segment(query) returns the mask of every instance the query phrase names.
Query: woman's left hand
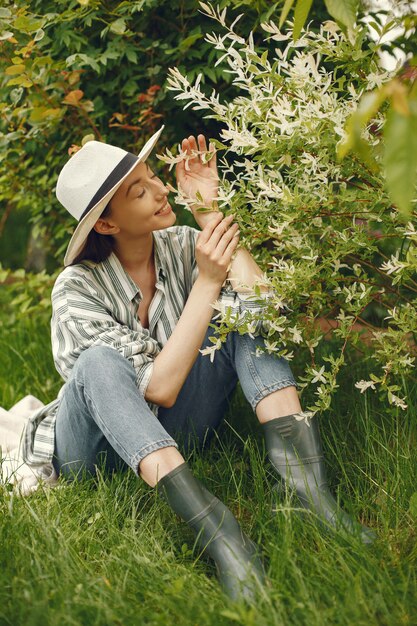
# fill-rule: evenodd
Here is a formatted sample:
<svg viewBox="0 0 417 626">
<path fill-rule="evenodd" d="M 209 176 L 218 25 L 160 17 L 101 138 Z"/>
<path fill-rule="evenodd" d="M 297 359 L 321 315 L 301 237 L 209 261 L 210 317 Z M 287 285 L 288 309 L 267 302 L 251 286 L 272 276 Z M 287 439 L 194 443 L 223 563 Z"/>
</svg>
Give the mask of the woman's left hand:
<svg viewBox="0 0 417 626">
<path fill-rule="evenodd" d="M 198 155 L 188 160 L 188 169 L 185 165 L 185 160 L 178 163 L 176 167 L 176 172 L 177 182 L 187 197 L 196 200 L 195 204 L 191 205 L 190 207 L 197 222 L 201 228 L 213 217 L 213 212 L 218 210 L 215 200 L 217 196 L 219 179 L 217 169 L 216 157 L 214 146 L 210 143 L 210 150 L 214 151 L 213 157 L 205 164 Z M 182 141 L 182 150 L 190 154 L 194 151 L 207 152 L 206 138 L 200 133 L 197 138 L 198 140 L 198 146 L 194 136 L 190 136 Z M 197 212 L 198 207 L 212 207 L 214 211 L 206 212 Z"/>
</svg>

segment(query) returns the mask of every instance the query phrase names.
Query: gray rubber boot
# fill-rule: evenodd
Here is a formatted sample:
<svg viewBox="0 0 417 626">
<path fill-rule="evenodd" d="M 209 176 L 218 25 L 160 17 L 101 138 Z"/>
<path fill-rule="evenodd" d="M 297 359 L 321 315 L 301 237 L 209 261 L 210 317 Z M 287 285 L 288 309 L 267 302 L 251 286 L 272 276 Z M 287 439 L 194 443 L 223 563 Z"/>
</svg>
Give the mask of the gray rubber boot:
<svg viewBox="0 0 417 626">
<path fill-rule="evenodd" d="M 214 560 L 219 580 L 226 594 L 234 600 L 238 601 L 242 600 L 252 602 L 256 596 L 256 591 L 265 581 L 265 572 L 255 544 L 244 534 L 232 512 L 194 477 L 187 464 L 183 463 L 163 477 L 157 484 L 157 489 L 175 512 L 197 533 L 197 543 L 200 549 L 205 551 Z"/>
<path fill-rule="evenodd" d="M 271 420 L 261 425 L 265 439 L 269 459 L 285 485 L 295 492 L 302 507 L 315 513 L 326 525 L 338 530 L 343 530 L 352 535 L 356 535 L 364 544 L 369 544 L 376 540 L 376 534 L 368 528 L 355 521 L 340 508 L 329 490 L 325 470 L 321 442 L 317 420 L 313 419 L 308 426 L 304 420 L 297 420 L 293 414 Z"/>
</svg>

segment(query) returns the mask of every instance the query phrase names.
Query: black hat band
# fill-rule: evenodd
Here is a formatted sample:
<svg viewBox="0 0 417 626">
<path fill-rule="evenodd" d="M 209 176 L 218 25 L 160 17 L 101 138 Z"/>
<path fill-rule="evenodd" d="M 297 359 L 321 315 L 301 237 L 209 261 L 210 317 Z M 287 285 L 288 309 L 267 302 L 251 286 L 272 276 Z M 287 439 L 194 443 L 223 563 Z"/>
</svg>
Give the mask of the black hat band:
<svg viewBox="0 0 417 626">
<path fill-rule="evenodd" d="M 138 156 L 128 152 L 125 156 L 112 171 L 97 191 L 80 217 L 80 222 L 99 201 L 106 196 L 109 191 L 122 179 L 138 160 Z"/>
</svg>

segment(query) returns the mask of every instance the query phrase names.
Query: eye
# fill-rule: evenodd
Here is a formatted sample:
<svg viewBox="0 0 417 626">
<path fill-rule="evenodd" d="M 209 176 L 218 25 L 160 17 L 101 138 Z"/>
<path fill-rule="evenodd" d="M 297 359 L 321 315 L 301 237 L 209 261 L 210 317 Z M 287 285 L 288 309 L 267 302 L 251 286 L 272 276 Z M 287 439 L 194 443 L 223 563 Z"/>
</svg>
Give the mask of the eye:
<svg viewBox="0 0 417 626">
<path fill-rule="evenodd" d="M 145 193 L 145 189 L 136 197 L 141 198 L 143 197 Z M 152 176 L 150 176 L 150 180 L 151 179 L 159 178 L 157 174 L 152 174 Z"/>
</svg>

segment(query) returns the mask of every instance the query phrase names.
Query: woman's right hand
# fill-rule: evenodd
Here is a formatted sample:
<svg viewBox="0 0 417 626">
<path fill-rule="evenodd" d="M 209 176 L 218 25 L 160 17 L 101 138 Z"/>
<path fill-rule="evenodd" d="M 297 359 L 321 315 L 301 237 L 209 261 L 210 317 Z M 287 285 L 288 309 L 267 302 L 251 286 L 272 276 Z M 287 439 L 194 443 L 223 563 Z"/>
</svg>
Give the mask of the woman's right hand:
<svg viewBox="0 0 417 626">
<path fill-rule="evenodd" d="M 219 212 L 205 226 L 197 238 L 195 255 L 199 271 L 199 276 L 208 280 L 221 286 L 226 278 L 228 269 L 239 240 L 238 224 L 232 224 L 233 215 L 223 218 L 223 214 Z"/>
</svg>

